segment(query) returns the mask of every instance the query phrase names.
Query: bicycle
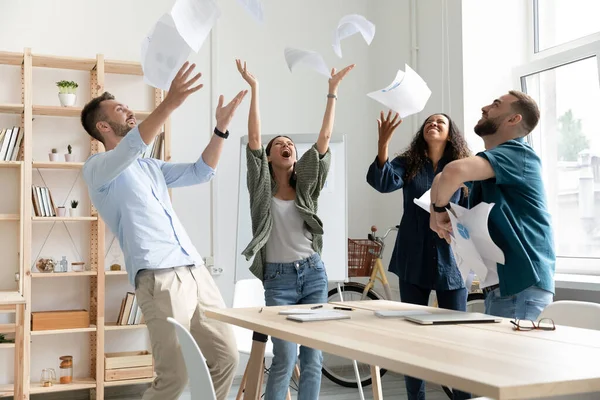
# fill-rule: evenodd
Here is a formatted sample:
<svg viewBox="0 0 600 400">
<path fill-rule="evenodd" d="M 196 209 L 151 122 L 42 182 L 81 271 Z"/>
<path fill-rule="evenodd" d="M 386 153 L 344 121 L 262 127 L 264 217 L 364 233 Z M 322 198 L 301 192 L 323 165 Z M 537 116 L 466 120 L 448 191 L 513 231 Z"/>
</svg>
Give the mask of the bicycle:
<svg viewBox="0 0 600 400">
<path fill-rule="evenodd" d="M 386 233 L 382 236 L 376 236 L 377 227 L 373 225 L 367 239 L 348 239 L 348 278 L 369 278 L 367 283 L 355 282 L 348 281 L 330 290 L 328 294 L 328 302 L 337 301 L 353 301 L 369 299 L 374 300 L 392 300 L 391 291 L 382 261 L 385 245 L 385 240 L 390 233 L 399 229 L 399 225 L 387 229 Z M 370 365 L 358 363 L 359 376 L 357 380 L 353 364 L 347 365 L 349 360 L 323 353 L 323 361 L 322 372 L 328 379 L 341 386 L 352 388 L 358 388 L 358 379 L 362 387 L 371 385 L 371 378 Z M 472 289 L 468 295 L 467 302 L 467 311 L 476 312 L 482 312 L 484 294 L 479 290 L 477 280 L 473 279 Z M 380 281 L 386 294 L 383 296 L 375 290 L 375 281 Z M 452 392 L 450 388 L 442 386 L 447 395 L 452 399 Z M 387 369 L 380 369 L 381 377 L 386 373 Z M 437 307 L 437 300 L 433 305 Z"/>
</svg>

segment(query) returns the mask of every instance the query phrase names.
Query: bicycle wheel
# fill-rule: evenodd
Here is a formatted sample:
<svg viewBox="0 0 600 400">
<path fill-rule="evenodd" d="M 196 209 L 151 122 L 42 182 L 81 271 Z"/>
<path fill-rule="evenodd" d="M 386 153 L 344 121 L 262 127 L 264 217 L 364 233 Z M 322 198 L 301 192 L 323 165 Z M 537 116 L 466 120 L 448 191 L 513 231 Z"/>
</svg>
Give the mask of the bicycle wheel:
<svg viewBox="0 0 600 400">
<path fill-rule="evenodd" d="M 485 309 L 484 301 L 484 297 L 483 293 L 474 292 L 468 294 L 466 307 L 468 312 L 475 312 L 484 313 Z M 442 386 L 443 391 L 445 392 L 449 399 L 453 399 L 453 393 L 452 389 L 448 387 Z"/>
<path fill-rule="evenodd" d="M 322 373 L 333 382 L 341 386 L 352 388 L 358 388 L 356 380 L 356 376 L 352 360 L 337 356 L 327 353 L 323 353 L 323 360 Z M 342 295 L 344 301 L 354 301 L 361 300 L 365 285 L 359 283 L 349 282 L 341 286 Z M 357 362 L 361 384 L 363 387 L 371 385 L 370 365 Z M 337 288 L 329 290 L 328 297 L 328 302 L 337 301 L 341 301 Z M 380 300 L 384 298 L 372 289 L 367 292 L 366 298 L 372 300 Z M 388 371 L 384 369 L 380 369 L 380 375 L 382 376 Z"/>
</svg>

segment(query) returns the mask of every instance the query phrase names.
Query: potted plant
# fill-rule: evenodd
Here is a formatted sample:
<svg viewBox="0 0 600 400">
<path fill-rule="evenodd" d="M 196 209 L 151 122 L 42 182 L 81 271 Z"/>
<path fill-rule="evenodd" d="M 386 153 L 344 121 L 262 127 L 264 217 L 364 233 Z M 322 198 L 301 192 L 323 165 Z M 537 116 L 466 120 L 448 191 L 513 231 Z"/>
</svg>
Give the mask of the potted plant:
<svg viewBox="0 0 600 400">
<path fill-rule="evenodd" d="M 67 213 L 66 210 L 67 209 L 63 206 L 58 206 L 57 209 L 57 216 L 60 217 L 65 217 Z"/>
<path fill-rule="evenodd" d="M 67 147 L 68 153 L 65 154 L 65 161 L 68 162 L 72 162 L 74 158 L 74 156 L 72 153 L 72 146 L 69 144 Z"/>
<path fill-rule="evenodd" d="M 50 161 L 58 161 L 59 154 L 58 156 L 57 150 L 58 149 L 55 148 L 51 149 L 51 153 L 49 153 L 49 157 Z"/>
<path fill-rule="evenodd" d="M 59 90 L 58 96 L 62 107 L 72 106 L 75 104 L 76 96 L 76 89 L 78 86 L 77 82 L 62 80 L 56 83 Z"/>
<path fill-rule="evenodd" d="M 72 217 L 77 216 L 77 211 L 78 201 L 76 200 L 72 200 L 71 203 L 71 207 L 69 210 L 71 218 Z"/>
</svg>

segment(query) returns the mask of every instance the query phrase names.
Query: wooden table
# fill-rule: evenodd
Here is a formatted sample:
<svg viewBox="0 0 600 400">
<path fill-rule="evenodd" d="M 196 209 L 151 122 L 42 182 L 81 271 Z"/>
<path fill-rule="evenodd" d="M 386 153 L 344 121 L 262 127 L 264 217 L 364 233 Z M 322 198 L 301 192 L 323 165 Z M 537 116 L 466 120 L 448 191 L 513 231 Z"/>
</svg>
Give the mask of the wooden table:
<svg viewBox="0 0 600 400">
<path fill-rule="evenodd" d="M 278 313 L 281 309 L 302 307 L 265 307 L 261 313 L 259 308 L 213 309 L 207 310 L 206 316 L 265 334 L 321 350 L 325 352 L 374 366 L 371 371 L 378 374 L 379 367 L 471 393 L 496 399 L 528 399 L 540 397 L 600 391 L 600 332 L 559 326 L 556 331 L 548 332 L 543 331 L 515 332 L 508 320 L 493 324 L 468 324 L 423 326 L 400 319 L 380 319 L 373 314 L 373 310 L 407 310 L 420 309 L 432 312 L 445 312 L 440 309 L 382 300 L 325 304 L 323 308 L 330 309 L 335 305 L 354 307 L 354 311 L 345 311 L 352 319 L 301 323 L 288 320 Z M 245 398 L 255 400 L 261 395 L 258 388 L 265 344 L 255 339 L 252 349 Z M 380 380 L 373 379 L 374 399 L 382 399 Z"/>
<path fill-rule="evenodd" d="M 5 306 L 16 306 L 15 315 L 16 315 L 14 327 L 15 334 L 14 363 L 15 372 L 14 377 L 14 398 L 19 399 L 23 398 L 23 388 L 21 376 L 23 375 L 23 366 L 22 362 L 23 354 L 23 347 L 24 333 L 23 328 L 24 321 L 23 317 L 25 310 L 25 299 L 20 293 L 14 292 L 0 291 L 0 309 Z"/>
</svg>

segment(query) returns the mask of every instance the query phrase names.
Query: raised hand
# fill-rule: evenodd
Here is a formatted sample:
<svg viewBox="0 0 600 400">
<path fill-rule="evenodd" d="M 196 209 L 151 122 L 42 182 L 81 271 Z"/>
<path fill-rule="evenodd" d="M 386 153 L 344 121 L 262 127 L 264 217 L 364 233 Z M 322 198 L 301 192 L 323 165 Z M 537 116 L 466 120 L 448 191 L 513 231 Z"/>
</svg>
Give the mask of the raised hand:
<svg viewBox="0 0 600 400">
<path fill-rule="evenodd" d="M 193 84 L 198 81 L 202 74 L 198 73 L 189 80 L 190 75 L 195 67 L 195 63 L 190 65 L 187 60 L 182 66 L 171 83 L 170 88 L 164 102 L 175 108 L 179 107 L 187 98 L 191 94 L 197 91 L 203 87 L 202 84 L 192 87 Z"/>
<path fill-rule="evenodd" d="M 354 64 L 348 66 L 336 73 L 336 69 L 332 68 L 331 74 L 331 78 L 329 80 L 329 88 L 330 94 L 336 94 L 338 86 L 343 79 L 355 66 Z"/>
<path fill-rule="evenodd" d="M 246 63 L 244 60 L 243 67 L 241 60 L 237 59 L 236 58 L 236 62 L 237 68 L 241 75 L 244 80 L 249 84 L 252 89 L 256 88 L 258 84 L 258 80 L 249 72 L 248 72 L 246 67 Z"/>
<path fill-rule="evenodd" d="M 377 120 L 378 125 L 379 139 L 379 143 L 384 145 L 388 145 L 393 135 L 395 129 L 402 123 L 402 119 L 399 119 L 399 114 L 395 113 L 394 119 L 391 119 L 391 109 L 385 118 L 382 110 L 380 113 L 380 119 Z"/>
<path fill-rule="evenodd" d="M 223 106 L 224 100 L 224 96 L 220 95 L 218 104 L 216 110 L 215 115 L 217 123 L 217 129 L 221 132 L 226 132 L 235 112 L 235 111 L 247 93 L 247 90 L 242 90 L 225 106 Z"/>
</svg>

